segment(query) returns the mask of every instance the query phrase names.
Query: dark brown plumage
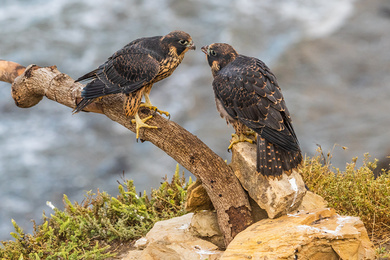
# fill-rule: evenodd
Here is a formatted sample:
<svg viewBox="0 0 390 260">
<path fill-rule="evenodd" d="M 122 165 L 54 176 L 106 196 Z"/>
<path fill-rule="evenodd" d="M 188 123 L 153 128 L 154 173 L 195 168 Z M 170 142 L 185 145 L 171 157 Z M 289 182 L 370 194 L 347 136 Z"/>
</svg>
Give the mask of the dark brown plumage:
<svg viewBox="0 0 390 260">
<path fill-rule="evenodd" d="M 301 163 L 302 157 L 298 141 L 293 128 L 291 119 L 279 86 L 274 75 L 266 65 L 259 59 L 238 54 L 230 45 L 222 43 L 215 43 L 208 46 L 203 46 L 202 50 L 206 55 L 214 77 L 213 86 L 217 108 L 223 118 L 234 127 L 236 134 L 229 148 L 235 143 L 241 141 L 253 141 L 247 137 L 249 128 L 257 134 L 257 171 L 266 176 L 279 176 L 285 171 L 289 172 Z"/>
<path fill-rule="evenodd" d="M 141 120 L 137 113 L 140 106 L 144 106 L 169 116 L 168 112 L 158 110 L 150 104 L 149 94 L 153 84 L 171 75 L 176 68 L 181 62 L 186 52 L 190 49 L 195 49 L 191 36 L 183 31 L 174 31 L 164 36 L 147 37 L 138 39 L 131 42 L 115 53 L 104 63 L 94 70 L 77 79 L 76 82 L 84 80 L 93 80 L 84 87 L 81 95 L 83 99 L 75 108 L 74 113 L 78 112 L 97 99 L 107 95 L 121 93 L 125 94 L 124 107 L 125 114 L 128 116 L 135 116 L 135 122 L 137 125 L 137 140 L 139 136 L 139 128 L 143 127 L 154 128 L 143 123 L 151 117 Z M 141 104 L 142 96 L 145 96 L 145 104 Z"/>
</svg>

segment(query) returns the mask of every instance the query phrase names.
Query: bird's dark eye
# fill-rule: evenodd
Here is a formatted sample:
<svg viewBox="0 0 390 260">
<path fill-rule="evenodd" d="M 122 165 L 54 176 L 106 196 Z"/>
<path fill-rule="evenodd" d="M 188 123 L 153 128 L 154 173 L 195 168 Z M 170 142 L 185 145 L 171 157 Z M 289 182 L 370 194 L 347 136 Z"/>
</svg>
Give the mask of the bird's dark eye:
<svg viewBox="0 0 390 260">
<path fill-rule="evenodd" d="M 209 50 L 210 55 L 215 56 L 218 54 L 213 50 Z"/>
<path fill-rule="evenodd" d="M 179 43 L 182 45 L 187 45 L 188 43 L 188 41 L 186 40 L 179 40 Z"/>
</svg>

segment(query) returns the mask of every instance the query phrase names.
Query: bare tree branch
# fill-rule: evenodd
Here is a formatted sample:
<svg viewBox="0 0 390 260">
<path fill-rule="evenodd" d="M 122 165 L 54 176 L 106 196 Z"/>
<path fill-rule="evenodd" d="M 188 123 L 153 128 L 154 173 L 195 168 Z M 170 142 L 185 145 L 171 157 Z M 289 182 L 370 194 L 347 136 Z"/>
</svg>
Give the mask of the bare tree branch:
<svg viewBox="0 0 390 260">
<path fill-rule="evenodd" d="M 8 83 L 12 83 L 16 77 L 20 75 L 24 72 L 25 68 L 25 67 L 14 62 L 2 60 L 0 58 L 0 81 L 6 82 Z"/>
<path fill-rule="evenodd" d="M 158 129 L 149 129 L 143 128 L 139 131 L 142 140 L 149 141 L 161 149 L 201 180 L 217 212 L 219 225 L 225 237 L 225 244 L 228 245 L 233 238 L 253 222 L 248 197 L 230 167 L 217 155 L 200 140 L 179 125 L 156 114 L 147 124 L 158 126 Z M 55 66 L 43 68 L 33 65 L 28 66 L 23 73 L 24 67 L 12 62 L 0 60 L 0 80 L 12 83 L 12 95 L 17 106 L 27 108 L 36 105 L 45 96 L 49 99 L 69 107 L 74 108 L 81 99 L 82 84 L 76 83 L 69 76 L 58 71 Z M 125 116 L 123 112 L 123 97 L 118 94 L 105 97 L 100 101 L 87 106 L 85 111 L 101 113 L 116 122 L 135 132 L 135 126 L 130 122 L 130 118 Z M 148 109 L 144 108 L 139 111 L 141 118 L 145 117 L 154 113 Z"/>
</svg>

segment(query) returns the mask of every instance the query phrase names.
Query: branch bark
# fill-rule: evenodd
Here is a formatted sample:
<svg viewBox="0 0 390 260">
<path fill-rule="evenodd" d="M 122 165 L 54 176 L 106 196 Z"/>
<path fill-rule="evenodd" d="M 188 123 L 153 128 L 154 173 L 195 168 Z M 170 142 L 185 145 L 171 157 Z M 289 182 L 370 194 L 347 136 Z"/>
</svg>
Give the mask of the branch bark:
<svg viewBox="0 0 390 260">
<path fill-rule="evenodd" d="M 234 237 L 253 222 L 248 197 L 230 167 L 217 155 L 200 140 L 179 125 L 156 114 L 147 124 L 158 126 L 158 129 L 149 129 L 143 128 L 139 131 L 142 140 L 149 141 L 161 149 L 201 180 L 217 212 L 219 225 L 224 236 L 226 247 Z M 36 105 L 45 96 L 49 99 L 69 107 L 74 108 L 81 99 L 82 84 L 74 82 L 69 76 L 58 71 L 55 66 L 42 68 L 32 64 L 26 68 L 16 63 L 0 60 L 0 81 L 12 83 L 12 95 L 17 106 L 27 108 Z M 123 97 L 119 95 L 111 95 L 104 98 L 100 101 L 87 106 L 85 111 L 102 113 L 112 120 L 135 132 L 135 127 L 123 113 Z M 154 111 L 144 108 L 139 111 L 141 118 L 151 115 Z"/>
</svg>

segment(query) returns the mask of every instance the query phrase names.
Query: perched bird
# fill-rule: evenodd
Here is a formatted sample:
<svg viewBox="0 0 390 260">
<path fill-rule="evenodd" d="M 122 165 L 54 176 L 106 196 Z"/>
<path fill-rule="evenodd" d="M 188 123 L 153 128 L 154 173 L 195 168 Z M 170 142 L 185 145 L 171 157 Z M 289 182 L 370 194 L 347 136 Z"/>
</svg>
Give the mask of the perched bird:
<svg viewBox="0 0 390 260">
<path fill-rule="evenodd" d="M 94 70 L 77 79 L 76 82 L 84 80 L 93 80 L 83 88 L 81 95 L 83 99 L 81 101 L 74 110 L 73 113 L 77 113 L 83 109 L 88 105 L 106 95 L 113 94 L 123 93 L 125 96 L 123 108 L 126 116 L 133 116 L 136 118 L 131 122 L 136 123 L 136 138 L 139 139 L 139 130 L 141 127 L 152 128 L 158 128 L 154 126 L 149 126 L 145 122 L 153 116 L 150 116 L 141 120 L 138 114 L 139 107 L 147 107 L 160 113 L 169 116 L 168 112 L 158 110 L 150 101 L 149 96 L 153 84 L 171 75 L 183 59 L 186 52 L 191 49 L 195 51 L 195 46 L 190 35 L 182 31 L 174 31 L 164 36 L 145 37 L 134 40 L 116 52 L 104 63 Z M 145 96 L 145 103 L 141 104 L 142 96 Z"/>
<path fill-rule="evenodd" d="M 257 136 L 257 171 L 266 176 L 279 176 L 285 171 L 289 172 L 301 163 L 302 157 L 298 141 L 292 125 L 292 121 L 279 86 L 274 75 L 266 65 L 259 59 L 238 54 L 231 45 L 223 43 L 215 43 L 201 48 L 206 55 L 214 79 L 212 84 L 215 95 L 216 105 L 221 117 L 225 118 L 228 124 L 232 124 L 235 130 L 229 149 L 236 143 L 243 141 L 254 142 L 246 136 L 253 134 Z"/>
</svg>

